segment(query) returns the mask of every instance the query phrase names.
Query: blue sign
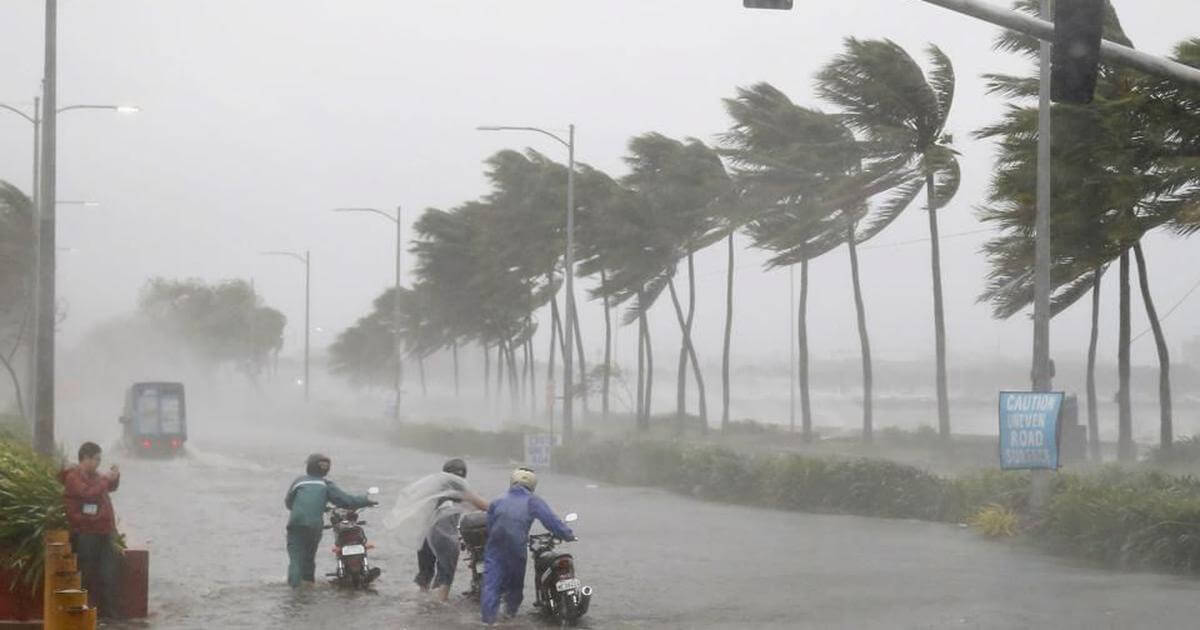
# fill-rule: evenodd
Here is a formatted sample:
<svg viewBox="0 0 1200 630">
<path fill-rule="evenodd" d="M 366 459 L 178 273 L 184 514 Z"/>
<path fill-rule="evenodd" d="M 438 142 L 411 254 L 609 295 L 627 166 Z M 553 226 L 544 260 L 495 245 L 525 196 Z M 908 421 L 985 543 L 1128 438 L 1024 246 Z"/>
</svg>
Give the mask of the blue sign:
<svg viewBox="0 0 1200 630">
<path fill-rule="evenodd" d="M 1002 469 L 1057 469 L 1059 465 L 1059 446 L 1060 440 L 1059 417 L 1065 395 L 1061 392 L 1001 392 L 999 396 L 999 432 L 1000 436 L 999 455 Z"/>
</svg>

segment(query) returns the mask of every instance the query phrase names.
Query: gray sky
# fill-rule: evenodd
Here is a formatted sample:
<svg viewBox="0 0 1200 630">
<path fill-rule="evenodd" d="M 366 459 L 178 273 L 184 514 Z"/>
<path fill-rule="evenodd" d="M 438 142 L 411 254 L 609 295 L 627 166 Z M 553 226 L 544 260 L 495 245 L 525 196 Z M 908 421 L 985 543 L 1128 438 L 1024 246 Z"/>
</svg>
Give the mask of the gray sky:
<svg viewBox="0 0 1200 630">
<path fill-rule="evenodd" d="M 952 359 L 1028 356 L 1030 326 L 1023 317 L 997 323 L 976 300 L 987 268 L 977 249 L 987 234 L 953 235 L 980 229 L 975 217 L 991 167 L 991 146 L 970 140 L 970 132 L 997 117 L 1002 102 L 984 95 L 981 72 L 1023 70 L 1025 62 L 990 50 L 997 29 L 915 0 L 799 0 L 794 12 L 746 11 L 737 0 L 475 0 L 468 2 L 401 2 L 377 0 L 60 0 L 60 103 L 136 103 L 145 111 L 134 116 L 85 111 L 63 115 L 59 127 L 59 198 L 99 200 L 101 208 L 61 207 L 58 241 L 77 250 L 59 256 L 59 289 L 71 312 L 61 332 L 68 345 L 98 322 L 130 310 L 146 277 L 253 278 L 267 301 L 289 315 L 288 353 L 300 347 L 303 310 L 302 268 L 291 260 L 257 256 L 264 249 L 313 250 L 313 309 L 314 343 L 321 347 L 360 316 L 391 279 L 393 232 L 378 216 L 331 214 L 336 205 L 404 206 L 411 219 L 426 206 L 448 207 L 486 192 L 480 162 L 499 148 L 530 146 L 559 158 L 559 146 L 539 138 L 475 132 L 478 124 L 578 125 L 578 158 L 619 176 L 627 138 L 650 130 L 710 140 L 729 126 L 720 102 L 738 86 L 769 80 L 799 102 L 812 105 L 811 77 L 839 49 L 842 36 L 891 37 L 915 54 L 932 40 L 954 60 L 959 82 L 950 127 L 963 154 L 964 183 L 957 198 L 941 215 L 948 329 Z M 933 356 L 928 242 L 864 250 L 861 255 L 873 349 L 883 359 Z M 787 271 L 761 272 L 761 254 L 738 250 L 735 354 L 744 359 L 786 357 L 788 329 Z M 5 0 L 0 7 L 0 102 L 30 105 L 42 68 L 42 4 L 36 0 Z M 844 247 L 812 265 L 810 328 L 814 355 L 843 357 L 858 353 Z M 1136 45 L 1163 54 L 1200 25 L 1200 4 L 1187 0 L 1120 0 L 1115 3 Z M 1160 311 L 1168 309 L 1200 278 L 1200 247 L 1166 235 L 1148 239 L 1153 287 Z M 723 252 L 714 250 L 699 256 L 697 339 L 702 361 L 718 360 L 723 313 Z M 30 127 L 15 116 L 0 113 L 0 177 L 26 187 L 30 170 Z M 1081 303 L 1054 323 L 1054 355 L 1063 361 L 1084 356 L 1089 308 Z M 1173 347 L 1200 333 L 1200 292 L 1172 315 L 1165 326 Z M 914 209 L 871 243 L 872 247 L 926 237 L 926 217 Z M 655 315 L 656 348 L 675 353 L 679 339 L 666 301 Z M 1114 361 L 1115 317 L 1107 316 L 1102 333 L 1104 359 Z M 1115 274 L 1111 274 L 1104 293 L 1106 314 L 1115 315 Z M 594 304 L 583 307 L 584 326 L 598 331 L 600 311 Z M 1138 362 L 1152 361 L 1154 345 L 1148 336 L 1135 347 Z M 634 334 L 622 331 L 622 354 L 632 358 Z M 1135 333 L 1146 320 L 1137 304 Z M 599 334 L 585 341 L 594 357 Z"/>
</svg>

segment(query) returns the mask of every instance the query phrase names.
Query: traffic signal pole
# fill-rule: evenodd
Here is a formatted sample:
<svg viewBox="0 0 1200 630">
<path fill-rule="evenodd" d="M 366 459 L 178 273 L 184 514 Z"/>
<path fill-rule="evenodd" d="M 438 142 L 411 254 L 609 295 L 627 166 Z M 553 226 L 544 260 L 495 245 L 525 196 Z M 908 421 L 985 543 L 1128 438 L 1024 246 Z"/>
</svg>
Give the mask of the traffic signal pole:
<svg viewBox="0 0 1200 630">
<path fill-rule="evenodd" d="M 1054 40 L 1054 25 L 1052 21 L 1003 8 L 980 0 L 920 0 L 928 3 L 1046 41 Z M 1146 53 L 1108 40 L 1101 40 L 1100 58 L 1110 63 L 1135 69 L 1157 76 L 1172 79 L 1193 87 L 1200 87 L 1200 70 L 1178 62 Z"/>
</svg>

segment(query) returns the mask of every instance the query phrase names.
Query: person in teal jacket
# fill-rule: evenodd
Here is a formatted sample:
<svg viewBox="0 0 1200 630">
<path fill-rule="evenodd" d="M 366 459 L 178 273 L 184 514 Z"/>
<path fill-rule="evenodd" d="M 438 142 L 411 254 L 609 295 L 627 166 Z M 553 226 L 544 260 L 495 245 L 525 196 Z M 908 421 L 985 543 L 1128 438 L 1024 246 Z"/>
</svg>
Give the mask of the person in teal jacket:
<svg viewBox="0 0 1200 630">
<path fill-rule="evenodd" d="M 306 473 L 293 481 L 286 494 L 285 505 L 290 512 L 287 528 L 287 550 L 289 558 L 288 583 L 293 587 L 300 586 L 303 581 L 311 585 L 315 582 L 315 558 L 323 532 L 323 517 L 326 505 L 331 503 L 342 508 L 357 509 L 378 504 L 364 495 L 351 495 L 338 488 L 327 476 L 331 463 L 330 457 L 314 453 L 307 458 Z"/>
</svg>

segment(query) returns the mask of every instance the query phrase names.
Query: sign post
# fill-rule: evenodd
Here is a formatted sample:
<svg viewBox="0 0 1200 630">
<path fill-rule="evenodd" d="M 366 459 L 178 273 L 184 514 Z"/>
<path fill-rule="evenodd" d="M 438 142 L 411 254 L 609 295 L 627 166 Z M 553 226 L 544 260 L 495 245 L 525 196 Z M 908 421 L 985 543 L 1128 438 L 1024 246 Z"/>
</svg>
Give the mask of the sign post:
<svg viewBox="0 0 1200 630">
<path fill-rule="evenodd" d="M 999 455 L 1001 468 L 1007 470 L 1027 469 L 1034 470 L 1057 470 L 1060 464 L 1059 459 L 1061 436 L 1059 417 L 1063 406 L 1064 394 L 1060 392 L 1001 392 L 999 396 Z"/>
</svg>

